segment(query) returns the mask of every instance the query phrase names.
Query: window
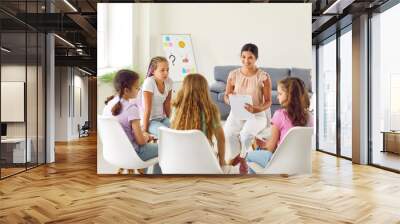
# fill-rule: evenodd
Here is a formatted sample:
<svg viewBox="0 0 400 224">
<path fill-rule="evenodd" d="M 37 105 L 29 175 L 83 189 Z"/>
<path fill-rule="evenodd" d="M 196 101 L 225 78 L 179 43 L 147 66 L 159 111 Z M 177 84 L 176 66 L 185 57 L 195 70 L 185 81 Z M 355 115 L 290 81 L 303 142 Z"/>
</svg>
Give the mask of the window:
<svg viewBox="0 0 400 224">
<path fill-rule="evenodd" d="M 351 26 L 342 32 L 344 33 L 340 37 L 340 151 L 342 156 L 350 158 L 352 157 L 352 92 L 352 37 Z"/>
<path fill-rule="evenodd" d="M 400 31 L 397 26 L 400 20 L 400 4 L 399 4 L 379 14 L 375 14 L 371 20 L 372 59 L 371 86 L 371 96 L 370 100 L 371 108 L 371 113 L 370 115 L 372 124 L 370 125 L 371 131 L 372 150 L 371 159 L 373 164 L 397 170 L 400 170 L 400 133 L 396 132 L 400 130 L 400 65 L 399 61 L 400 43 Z"/>
<path fill-rule="evenodd" d="M 0 110 L 4 116 L 1 117 L 2 134 L 2 138 L 0 146 L 0 178 L 4 178 L 11 175 L 18 173 L 45 163 L 45 64 L 46 54 L 45 49 L 46 39 L 44 34 L 28 27 L 5 14 L 0 12 L 0 17 L 6 19 L 11 22 L 1 24 L 0 35 L 0 44 L 1 50 L 0 64 L 1 98 L 10 100 L 2 100 Z M 26 12 L 31 13 L 42 12 L 40 6 L 45 3 L 40 1 L 26 3 L 22 2 L 18 4 L 22 13 Z M 19 108 L 13 111 L 10 110 L 10 107 Z M 11 97 L 12 95 L 16 100 L 12 102 Z"/>
<path fill-rule="evenodd" d="M 319 45 L 318 52 L 318 100 L 318 144 L 317 146 L 320 150 L 336 154 L 336 110 L 336 95 L 337 97 L 336 88 L 336 41 L 335 36 L 321 45 Z"/>
</svg>

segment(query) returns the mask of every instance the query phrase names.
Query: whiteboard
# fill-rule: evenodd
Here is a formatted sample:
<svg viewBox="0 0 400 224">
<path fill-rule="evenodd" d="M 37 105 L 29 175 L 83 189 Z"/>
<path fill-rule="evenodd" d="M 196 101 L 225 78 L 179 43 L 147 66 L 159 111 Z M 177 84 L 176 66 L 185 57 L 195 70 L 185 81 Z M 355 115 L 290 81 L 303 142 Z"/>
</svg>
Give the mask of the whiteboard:
<svg viewBox="0 0 400 224">
<path fill-rule="evenodd" d="M 197 68 L 193 50 L 193 48 L 190 34 L 162 34 L 162 46 L 164 50 L 165 55 L 169 62 L 169 72 L 170 78 L 174 81 L 182 81 L 184 77 L 188 74 L 197 72 Z"/>
<path fill-rule="evenodd" d="M 1 82 L 1 122 L 24 122 L 24 97 L 25 93 L 24 82 Z"/>
</svg>

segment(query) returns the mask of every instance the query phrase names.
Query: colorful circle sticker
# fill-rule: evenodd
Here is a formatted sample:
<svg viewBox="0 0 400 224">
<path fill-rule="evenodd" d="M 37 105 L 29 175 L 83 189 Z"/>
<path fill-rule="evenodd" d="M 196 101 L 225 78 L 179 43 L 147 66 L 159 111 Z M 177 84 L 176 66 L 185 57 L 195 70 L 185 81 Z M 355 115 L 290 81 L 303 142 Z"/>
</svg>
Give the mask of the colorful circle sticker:
<svg viewBox="0 0 400 224">
<path fill-rule="evenodd" d="M 165 37 L 166 41 L 170 41 L 170 38 L 171 37 L 167 36 Z"/>
<path fill-rule="evenodd" d="M 180 46 L 178 47 L 184 48 L 185 46 L 185 42 L 183 41 L 179 41 L 178 45 Z"/>
</svg>

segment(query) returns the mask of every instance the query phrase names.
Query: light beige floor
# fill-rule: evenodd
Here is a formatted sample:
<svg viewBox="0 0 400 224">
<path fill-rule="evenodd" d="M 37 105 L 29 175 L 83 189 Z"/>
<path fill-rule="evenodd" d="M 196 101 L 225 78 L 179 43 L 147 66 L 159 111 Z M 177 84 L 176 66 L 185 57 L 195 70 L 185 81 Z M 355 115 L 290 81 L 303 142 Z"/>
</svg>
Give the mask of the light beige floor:
<svg viewBox="0 0 400 224">
<path fill-rule="evenodd" d="M 284 177 L 280 176 L 254 176 L 250 175 L 222 176 L 149 176 L 127 175 L 100 176 L 96 174 L 96 139 L 91 137 L 67 144 L 56 144 L 56 163 L 39 167 L 21 174 L 0 181 L 0 223 L 212 223 L 386 223 L 400 223 L 400 175 L 369 166 L 354 165 L 349 161 L 318 152 L 313 153 L 313 175 Z"/>
</svg>

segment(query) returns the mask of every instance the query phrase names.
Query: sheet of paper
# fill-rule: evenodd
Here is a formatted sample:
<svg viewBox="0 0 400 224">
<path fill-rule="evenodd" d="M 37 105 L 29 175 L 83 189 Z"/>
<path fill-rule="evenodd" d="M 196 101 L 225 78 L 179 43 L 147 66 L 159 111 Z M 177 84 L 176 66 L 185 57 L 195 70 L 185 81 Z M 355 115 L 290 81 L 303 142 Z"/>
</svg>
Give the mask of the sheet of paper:
<svg viewBox="0 0 400 224">
<path fill-rule="evenodd" d="M 231 112 L 235 119 L 244 120 L 246 120 L 254 118 L 255 116 L 254 114 L 250 112 L 245 109 L 245 105 L 248 104 L 252 105 L 252 97 L 249 95 L 230 95 L 229 98 L 229 100 L 231 108 Z"/>
</svg>

